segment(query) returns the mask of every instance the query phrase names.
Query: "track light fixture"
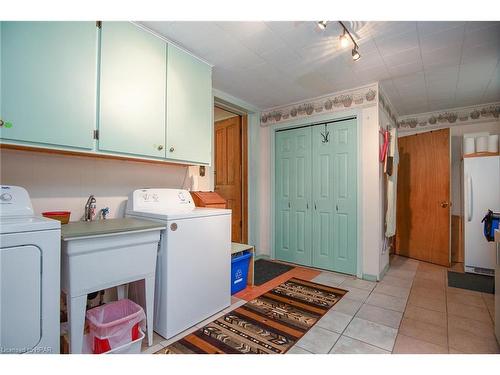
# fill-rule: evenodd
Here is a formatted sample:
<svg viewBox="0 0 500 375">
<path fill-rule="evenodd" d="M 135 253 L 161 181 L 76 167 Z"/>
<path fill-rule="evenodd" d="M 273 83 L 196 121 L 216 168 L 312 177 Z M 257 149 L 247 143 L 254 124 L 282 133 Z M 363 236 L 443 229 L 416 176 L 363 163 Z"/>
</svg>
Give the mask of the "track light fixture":
<svg viewBox="0 0 500 375">
<path fill-rule="evenodd" d="M 341 25 L 341 26 L 343 30 L 342 34 L 339 38 L 340 40 L 340 44 L 342 48 L 346 48 L 349 44 L 349 39 L 350 39 L 353 45 L 352 51 L 352 55 L 353 61 L 357 61 L 359 60 L 361 56 L 359 52 L 359 47 L 349 31 L 347 29 L 344 24 L 340 21 L 337 22 Z"/>
<path fill-rule="evenodd" d="M 341 47 L 344 48 L 346 48 L 349 44 L 349 40 L 346 34 L 345 29 L 342 34 L 339 38 Z"/>
<path fill-rule="evenodd" d="M 327 22 L 329 21 L 318 21 L 317 23 L 318 27 L 322 30 L 325 30 L 327 27 Z"/>
<path fill-rule="evenodd" d="M 357 49 L 357 47 L 354 47 L 352 50 L 352 59 L 355 61 L 359 60 L 361 56 L 360 55 Z"/>
</svg>

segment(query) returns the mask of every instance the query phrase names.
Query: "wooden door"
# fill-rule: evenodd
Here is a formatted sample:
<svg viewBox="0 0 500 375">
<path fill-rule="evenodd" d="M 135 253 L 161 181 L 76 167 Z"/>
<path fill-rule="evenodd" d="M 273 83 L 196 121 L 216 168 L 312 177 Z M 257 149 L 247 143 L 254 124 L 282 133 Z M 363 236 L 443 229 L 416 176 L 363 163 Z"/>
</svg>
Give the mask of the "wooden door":
<svg viewBox="0 0 500 375">
<path fill-rule="evenodd" d="M 241 116 L 236 116 L 231 118 L 215 122 L 215 191 L 227 201 L 227 208 L 232 209 L 232 242 L 242 242 L 242 190 L 241 167 L 242 162 L 241 133 Z"/>
<path fill-rule="evenodd" d="M 0 136 L 4 139 L 90 150 L 94 147 L 93 131 L 96 126 L 96 102 L 97 40 L 98 30 L 95 22 L 13 22 L 5 21 L 0 23 L 0 52 L 1 58 L 0 81 L 0 119 L 9 125 L 1 128 Z"/>
<path fill-rule="evenodd" d="M 450 129 L 443 129 L 399 138 L 399 161 L 397 195 L 397 227 L 395 253 L 397 254 L 449 267 L 450 250 Z"/>
<path fill-rule="evenodd" d="M 311 128 L 300 128 L 276 133 L 276 233 L 275 237 L 276 241 L 275 254 L 277 259 L 310 266 L 312 262 L 312 174 L 311 166 L 312 162 Z"/>
<path fill-rule="evenodd" d="M 100 112 L 99 121 L 99 150 L 163 158 L 166 154 L 165 146 L 166 72 L 167 47 L 166 42 L 162 40 L 129 22 L 103 22 L 101 36 Z"/>
</svg>

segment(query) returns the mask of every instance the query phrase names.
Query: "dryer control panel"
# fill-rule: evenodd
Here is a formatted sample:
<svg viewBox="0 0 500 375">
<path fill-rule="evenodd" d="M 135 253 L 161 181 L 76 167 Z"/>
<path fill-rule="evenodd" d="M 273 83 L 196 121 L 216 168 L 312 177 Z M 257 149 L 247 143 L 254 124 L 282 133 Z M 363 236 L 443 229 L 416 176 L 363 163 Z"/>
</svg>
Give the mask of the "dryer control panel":
<svg viewBox="0 0 500 375">
<path fill-rule="evenodd" d="M 127 204 L 127 210 L 131 211 L 150 212 L 172 212 L 190 210 L 194 209 L 195 207 L 192 197 L 188 190 L 180 189 L 164 189 L 153 188 L 149 189 L 142 189 L 136 190 L 130 194 Z"/>
<path fill-rule="evenodd" d="M 33 209 L 30 198 L 27 191 L 23 188 L 18 186 L 0 185 L 0 216 L 4 217 L 27 216 L 33 216 L 34 214 Z"/>
</svg>

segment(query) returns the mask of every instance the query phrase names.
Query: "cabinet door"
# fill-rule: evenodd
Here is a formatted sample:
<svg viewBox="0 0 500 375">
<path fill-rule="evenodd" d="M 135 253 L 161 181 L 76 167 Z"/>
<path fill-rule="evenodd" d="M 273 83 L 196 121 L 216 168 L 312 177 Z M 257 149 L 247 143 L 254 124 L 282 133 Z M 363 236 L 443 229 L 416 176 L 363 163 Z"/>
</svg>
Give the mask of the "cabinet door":
<svg viewBox="0 0 500 375">
<path fill-rule="evenodd" d="M 211 164 L 213 123 L 213 105 L 211 71 L 211 67 L 175 46 L 169 44 L 168 51 L 167 96 L 167 158 L 172 159 L 207 164 Z"/>
<path fill-rule="evenodd" d="M 96 109 L 97 31 L 95 22 L 1 22 L 1 94 L 0 117 L 8 126 L 2 126 L 1 139 L 38 143 L 42 144 L 90 149 L 94 147 L 93 132 L 95 128 Z"/>
<path fill-rule="evenodd" d="M 312 228 L 311 211 L 311 128 L 302 128 L 277 133 L 277 147 L 276 168 L 277 172 L 276 197 L 277 206 L 276 229 L 276 258 L 304 265 L 311 265 Z"/>
<path fill-rule="evenodd" d="M 349 120 L 335 123 L 332 125 L 332 138 L 334 150 L 333 161 L 333 189 L 335 208 L 334 206 L 333 229 L 334 236 L 333 257 L 333 270 L 344 273 L 355 274 L 357 265 L 357 149 L 356 120 Z"/>
<path fill-rule="evenodd" d="M 103 22 L 101 33 L 100 92 L 99 139 L 98 150 L 154 157 L 165 157 L 166 57 L 167 49 L 165 41 L 129 22 Z"/>
</svg>

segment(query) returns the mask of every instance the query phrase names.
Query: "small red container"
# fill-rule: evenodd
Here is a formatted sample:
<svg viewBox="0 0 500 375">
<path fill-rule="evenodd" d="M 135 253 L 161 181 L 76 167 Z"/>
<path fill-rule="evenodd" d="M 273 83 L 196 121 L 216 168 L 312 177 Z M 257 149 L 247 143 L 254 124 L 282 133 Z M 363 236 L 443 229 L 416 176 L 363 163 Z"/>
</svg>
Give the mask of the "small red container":
<svg viewBox="0 0 500 375">
<path fill-rule="evenodd" d="M 42 215 L 43 216 L 47 218 L 53 219 L 57 220 L 61 222 L 61 224 L 67 224 L 69 221 L 71 212 L 69 211 L 51 211 L 49 212 L 43 212 Z"/>
</svg>

